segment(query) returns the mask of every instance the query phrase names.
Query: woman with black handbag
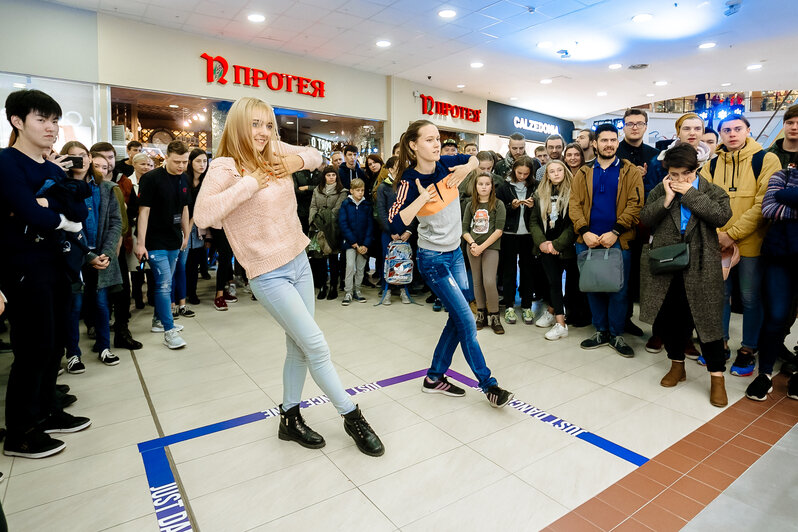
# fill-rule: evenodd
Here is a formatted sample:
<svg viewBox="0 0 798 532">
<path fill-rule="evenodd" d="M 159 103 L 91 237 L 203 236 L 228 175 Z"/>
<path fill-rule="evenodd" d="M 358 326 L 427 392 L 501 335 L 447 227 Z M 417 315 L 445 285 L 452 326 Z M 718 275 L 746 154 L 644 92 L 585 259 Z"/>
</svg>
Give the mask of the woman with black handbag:
<svg viewBox="0 0 798 532">
<path fill-rule="evenodd" d="M 640 221 L 652 229 L 650 244 L 645 248 L 641 264 L 641 320 L 652 324 L 656 318 L 662 329 L 665 348 L 672 363 L 671 368 L 661 381 L 663 387 L 672 387 L 686 379 L 684 346 L 694 327 L 698 333 L 702 350 L 711 378 L 710 403 L 720 408 L 728 404 L 723 374 L 725 370 L 722 319 L 724 289 L 717 229 L 725 224 L 732 216 L 728 195 L 719 187 L 696 175 L 699 164 L 696 149 L 686 144 L 669 149 L 662 162 L 668 173 L 664 180 L 654 188 L 640 214 Z"/>
</svg>

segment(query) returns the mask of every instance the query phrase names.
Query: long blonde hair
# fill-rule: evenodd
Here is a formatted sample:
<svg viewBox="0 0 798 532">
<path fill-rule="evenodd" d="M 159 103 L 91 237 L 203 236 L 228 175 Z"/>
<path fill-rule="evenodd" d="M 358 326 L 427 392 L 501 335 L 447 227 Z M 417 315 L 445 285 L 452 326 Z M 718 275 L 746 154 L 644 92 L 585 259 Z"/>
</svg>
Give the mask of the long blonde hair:
<svg viewBox="0 0 798 532">
<path fill-rule="evenodd" d="M 548 230 L 549 216 L 551 209 L 551 204 L 552 184 L 548 177 L 549 169 L 555 164 L 560 165 L 564 171 L 564 179 L 559 185 L 557 201 L 557 211 L 560 218 L 567 216 L 567 212 L 570 196 L 572 178 L 572 174 L 565 162 L 561 160 L 552 160 L 544 166 L 544 175 L 537 189 L 538 201 L 538 206 L 544 226 L 544 230 Z"/>
<path fill-rule="evenodd" d="M 215 157 L 230 157 L 234 159 L 239 169 L 251 172 L 258 170 L 265 171 L 273 175 L 273 166 L 275 162 L 275 148 L 279 148 L 279 134 L 273 108 L 267 103 L 259 99 L 250 97 L 244 97 L 235 101 L 228 113 L 223 131 Z M 261 153 L 257 152 L 252 140 L 252 119 L 256 112 L 262 112 L 267 115 L 267 119 L 273 126 L 272 135 Z"/>
</svg>

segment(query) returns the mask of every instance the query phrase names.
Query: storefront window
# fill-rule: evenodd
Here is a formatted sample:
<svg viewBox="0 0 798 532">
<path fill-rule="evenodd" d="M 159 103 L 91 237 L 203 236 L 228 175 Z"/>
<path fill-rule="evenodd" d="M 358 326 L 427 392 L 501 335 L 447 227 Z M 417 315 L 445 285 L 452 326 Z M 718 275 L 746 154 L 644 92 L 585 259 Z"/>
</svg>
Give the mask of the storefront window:
<svg viewBox="0 0 798 532">
<path fill-rule="evenodd" d="M 62 116 L 60 122 L 59 135 L 54 147 L 57 151 L 68 141 L 77 140 L 89 147 L 97 141 L 97 119 L 99 112 L 99 90 L 97 86 L 91 84 L 58 80 L 0 72 L 0 97 L 4 103 L 10 93 L 22 89 L 35 89 L 43 91 L 54 98 L 62 108 Z M 0 147 L 6 148 L 12 129 L 5 117 L 5 109 L 0 123 Z"/>
</svg>

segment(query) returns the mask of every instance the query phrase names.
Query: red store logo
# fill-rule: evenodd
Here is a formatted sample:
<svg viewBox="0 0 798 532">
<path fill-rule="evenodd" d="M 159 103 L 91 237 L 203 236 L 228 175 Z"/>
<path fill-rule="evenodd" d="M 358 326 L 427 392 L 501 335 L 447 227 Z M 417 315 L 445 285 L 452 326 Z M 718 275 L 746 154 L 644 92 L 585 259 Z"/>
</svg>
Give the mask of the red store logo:
<svg viewBox="0 0 798 532">
<path fill-rule="evenodd" d="M 422 94 L 420 96 L 422 103 L 422 114 L 431 115 L 436 114 L 446 116 L 450 116 L 455 119 L 462 119 L 474 122 L 480 122 L 481 110 L 453 105 L 445 102 L 435 101 L 433 97 Z"/>
<path fill-rule="evenodd" d="M 233 65 L 234 80 L 233 84 L 260 88 L 264 82 L 265 87 L 273 91 L 295 92 L 304 95 L 321 98 L 325 97 L 325 83 L 321 80 L 314 80 L 306 77 L 276 72 L 270 72 L 252 67 Z M 211 56 L 204 52 L 200 57 L 206 60 L 206 79 L 208 83 L 216 82 L 225 86 L 228 82 L 226 78 L 229 71 L 229 62 L 222 56 Z"/>
</svg>

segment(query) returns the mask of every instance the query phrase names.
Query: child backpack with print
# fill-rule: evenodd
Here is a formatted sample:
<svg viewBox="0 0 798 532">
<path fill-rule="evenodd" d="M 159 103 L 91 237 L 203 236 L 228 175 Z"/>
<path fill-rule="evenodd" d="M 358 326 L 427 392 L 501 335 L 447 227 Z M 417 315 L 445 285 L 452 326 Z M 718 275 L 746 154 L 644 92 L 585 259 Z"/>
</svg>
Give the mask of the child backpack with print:
<svg viewBox="0 0 798 532">
<path fill-rule="evenodd" d="M 406 285 L 411 283 L 413 279 L 413 271 L 414 265 L 412 257 L 412 249 L 409 243 L 401 241 L 393 241 L 388 244 L 387 249 L 384 266 L 384 273 L 385 281 L 390 285 Z"/>
</svg>

